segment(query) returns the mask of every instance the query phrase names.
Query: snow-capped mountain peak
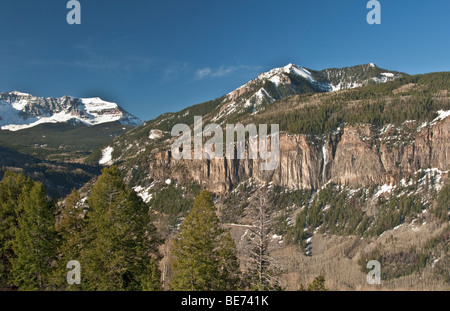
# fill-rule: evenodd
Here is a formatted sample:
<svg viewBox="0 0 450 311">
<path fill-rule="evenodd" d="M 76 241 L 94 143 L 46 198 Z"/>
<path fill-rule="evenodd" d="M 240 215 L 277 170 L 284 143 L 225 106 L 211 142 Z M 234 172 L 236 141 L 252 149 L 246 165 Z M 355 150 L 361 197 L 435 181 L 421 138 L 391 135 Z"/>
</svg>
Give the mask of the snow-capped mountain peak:
<svg viewBox="0 0 450 311">
<path fill-rule="evenodd" d="M 49 98 L 35 97 L 30 94 L 14 91 L 15 92 L 0 93 L 0 126 L 2 130 L 16 131 L 33 127 L 40 124 L 49 123 L 60 123 L 72 121 L 76 121 L 88 125 L 93 125 L 118 121 L 124 125 L 139 126 L 142 121 L 126 112 L 115 103 L 105 101 L 98 97 L 90 98 L 77 98 L 69 96 L 64 96 L 60 98 Z"/>
<path fill-rule="evenodd" d="M 257 113 L 261 107 L 288 96 L 305 93 L 329 92 L 336 91 L 364 86 L 370 83 L 382 83 L 393 80 L 405 74 L 387 71 L 378 67 L 373 63 L 343 68 L 334 68 L 318 71 L 307 69 L 289 62 L 287 66 L 272 69 L 266 72 L 259 74 L 257 78 L 248 82 L 225 96 L 222 107 L 212 120 L 215 121 L 225 120 L 227 116 L 249 112 L 253 114 Z"/>
<path fill-rule="evenodd" d="M 12 91 L 14 92 L 9 92 L 9 94 L 19 96 L 24 96 L 31 97 L 32 95 L 30 94 L 17 91 Z"/>
<path fill-rule="evenodd" d="M 311 81 L 315 81 L 310 72 L 306 69 L 302 67 L 300 67 L 292 63 L 289 64 L 283 67 L 275 68 L 267 72 L 260 74 L 257 79 L 267 79 L 275 83 L 279 81 L 280 77 L 280 75 L 285 74 L 294 74 L 309 80 Z"/>
</svg>

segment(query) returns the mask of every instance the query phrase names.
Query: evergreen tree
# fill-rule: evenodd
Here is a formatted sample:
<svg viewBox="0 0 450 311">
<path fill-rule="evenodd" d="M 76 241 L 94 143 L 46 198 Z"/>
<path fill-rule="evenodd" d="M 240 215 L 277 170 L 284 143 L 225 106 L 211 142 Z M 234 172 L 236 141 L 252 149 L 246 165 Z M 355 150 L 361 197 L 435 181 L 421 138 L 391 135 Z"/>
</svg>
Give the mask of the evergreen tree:
<svg viewBox="0 0 450 311">
<path fill-rule="evenodd" d="M 10 287 L 13 285 L 11 260 L 14 256 L 14 252 L 12 248 L 15 234 L 18 228 L 18 223 L 17 218 L 21 215 L 21 211 L 19 207 L 19 199 L 22 193 L 28 193 L 32 186 L 32 181 L 21 174 L 18 174 L 7 170 L 0 184 L 0 289 L 5 289 Z"/>
<path fill-rule="evenodd" d="M 56 224 L 56 229 L 60 238 L 61 242 L 58 248 L 58 252 L 59 258 L 52 283 L 59 289 L 74 290 L 80 290 L 82 286 L 75 284 L 71 285 L 67 284 L 66 277 L 68 272 L 67 267 L 67 263 L 72 260 L 80 260 L 81 249 L 84 241 L 86 239 L 84 215 L 85 214 L 85 210 L 80 203 L 80 194 L 74 189 L 66 198 L 61 209 L 60 217 Z"/>
<path fill-rule="evenodd" d="M 230 234 L 227 230 L 220 238 L 219 242 L 219 246 L 217 250 L 217 254 L 219 262 L 219 276 L 220 284 L 218 288 L 220 290 L 227 291 L 231 291 L 236 290 L 241 282 L 241 276 L 239 264 L 237 256 L 236 246 Z"/>
<path fill-rule="evenodd" d="M 310 285 L 309 283 L 307 290 L 310 291 L 327 291 L 326 287 L 325 286 L 325 279 L 323 275 L 319 275 L 321 276 L 316 277 Z"/>
<path fill-rule="evenodd" d="M 19 207 L 22 211 L 18 221 L 18 229 L 12 247 L 15 257 L 11 260 L 12 264 L 12 272 L 14 283 L 21 290 L 43 290 L 47 288 L 49 278 L 56 256 L 56 252 L 57 238 L 54 226 L 54 207 L 47 198 L 45 190 L 42 184 L 35 182 L 30 191 L 24 189 L 19 200 Z"/>
<path fill-rule="evenodd" d="M 300 286 L 300 291 L 328 291 L 328 290 L 325 286 L 325 279 L 323 275 L 320 275 L 314 279 L 306 288 L 305 288 L 302 283 Z"/>
<path fill-rule="evenodd" d="M 159 274 L 156 263 L 158 241 L 155 228 L 151 223 L 148 209 L 140 197 L 132 190 L 126 187 L 116 166 L 105 168 L 92 189 L 88 200 L 89 210 L 87 214 L 87 222 L 86 231 L 88 239 L 81 250 L 82 284 L 83 289 L 92 290 L 139 290 L 160 289 Z"/>
<path fill-rule="evenodd" d="M 219 219 L 216 214 L 212 196 L 208 191 L 202 191 L 195 199 L 192 209 L 181 226 L 178 236 L 174 243 L 172 267 L 173 275 L 170 285 L 171 290 L 188 290 L 192 291 L 221 290 L 233 290 L 237 289 L 237 283 L 239 279 L 238 265 L 235 250 L 235 245 L 229 234 L 227 234 L 220 227 Z"/>
</svg>

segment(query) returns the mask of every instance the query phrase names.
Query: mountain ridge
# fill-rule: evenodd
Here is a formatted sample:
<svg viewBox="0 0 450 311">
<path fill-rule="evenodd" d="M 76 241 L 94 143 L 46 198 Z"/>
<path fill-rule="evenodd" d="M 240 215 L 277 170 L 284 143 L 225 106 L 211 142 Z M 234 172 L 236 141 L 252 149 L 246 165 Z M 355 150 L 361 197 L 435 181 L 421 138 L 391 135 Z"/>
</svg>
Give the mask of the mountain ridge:
<svg viewBox="0 0 450 311">
<path fill-rule="evenodd" d="M 230 115 L 250 112 L 257 113 L 260 107 L 274 102 L 280 99 L 297 94 L 310 93 L 331 92 L 346 89 L 350 89 L 367 85 L 373 83 L 384 83 L 406 75 L 407 74 L 394 71 L 390 71 L 378 67 L 372 63 L 341 68 L 333 68 L 317 71 L 290 63 L 283 67 L 274 68 L 266 72 L 259 74 L 257 78 L 251 80 L 229 93 L 223 96 L 223 101 L 222 106 L 219 111 L 212 119 L 212 121 L 220 121 Z"/>
<path fill-rule="evenodd" d="M 124 125 L 137 126 L 142 124 L 142 121 L 127 112 L 115 103 L 105 101 L 98 97 L 90 98 L 80 98 L 68 96 L 67 95 L 60 98 L 50 97 L 46 98 L 33 96 L 33 95 L 16 91 L 0 93 L 0 126 L 2 130 L 17 131 L 33 127 L 40 124 L 51 123 L 78 122 L 87 125 L 94 125 L 118 121 Z"/>
</svg>

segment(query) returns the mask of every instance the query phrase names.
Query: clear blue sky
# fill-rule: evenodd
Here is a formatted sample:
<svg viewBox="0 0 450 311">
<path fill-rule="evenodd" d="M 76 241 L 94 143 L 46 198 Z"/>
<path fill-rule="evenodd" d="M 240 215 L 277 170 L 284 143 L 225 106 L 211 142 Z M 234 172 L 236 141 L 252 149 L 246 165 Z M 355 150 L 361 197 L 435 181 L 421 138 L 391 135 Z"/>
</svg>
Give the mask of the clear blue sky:
<svg viewBox="0 0 450 311">
<path fill-rule="evenodd" d="M 367 0 L 286 0 L 276 1 L 254 0 L 154 0 L 81 0 L 82 25 L 70 25 L 66 24 L 67 0 L 0 0 L 0 91 L 17 90 L 44 97 L 68 95 L 79 97 L 98 96 L 118 103 L 128 111 L 144 120 L 149 120 L 164 112 L 180 110 L 190 105 L 216 98 L 231 91 L 262 72 L 291 62 L 312 69 L 349 66 L 372 62 L 383 68 L 405 72 L 411 74 L 450 70 L 450 0 L 380 0 L 382 11 L 382 25 L 370 25 L 366 23 Z"/>
</svg>

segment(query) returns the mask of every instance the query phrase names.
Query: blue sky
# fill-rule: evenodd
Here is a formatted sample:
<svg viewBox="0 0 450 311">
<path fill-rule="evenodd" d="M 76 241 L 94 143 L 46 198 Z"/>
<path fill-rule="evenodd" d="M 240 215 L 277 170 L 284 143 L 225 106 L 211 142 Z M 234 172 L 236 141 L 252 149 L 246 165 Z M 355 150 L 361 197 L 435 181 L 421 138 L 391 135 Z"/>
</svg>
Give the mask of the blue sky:
<svg viewBox="0 0 450 311">
<path fill-rule="evenodd" d="M 118 103 L 128 111 L 144 120 L 149 120 L 164 112 L 180 110 L 185 107 L 216 98 L 231 91 L 262 72 L 291 63 L 313 69 L 349 66 L 372 62 L 383 68 L 405 72 L 411 74 L 450 70 L 450 0 L 380 0 L 382 16 L 381 25 L 370 25 L 366 23 L 367 0 L 293 0 L 272 1 L 258 0 L 164 0 L 159 1 L 141 0 L 81 0 L 82 25 L 67 25 L 67 0 L 0 0 L 0 91 L 17 90 L 44 97 L 69 95 L 80 97 L 98 96 Z"/>
</svg>

